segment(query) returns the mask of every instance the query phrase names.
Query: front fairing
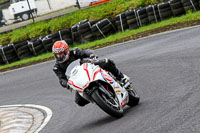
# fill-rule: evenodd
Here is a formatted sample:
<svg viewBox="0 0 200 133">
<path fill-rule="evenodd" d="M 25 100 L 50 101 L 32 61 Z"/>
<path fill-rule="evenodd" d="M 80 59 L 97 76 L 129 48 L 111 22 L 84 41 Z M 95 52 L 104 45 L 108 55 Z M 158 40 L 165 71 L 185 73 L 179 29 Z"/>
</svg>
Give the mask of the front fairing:
<svg viewBox="0 0 200 133">
<path fill-rule="evenodd" d="M 85 63 L 80 66 L 78 65 L 72 69 L 70 73 L 70 77 L 68 81 L 69 85 L 75 90 L 82 92 L 89 84 L 89 83 L 94 81 L 94 75 L 95 71 L 99 70 L 100 69 L 99 66 L 96 66 L 92 64 L 88 63 Z"/>
<path fill-rule="evenodd" d="M 78 91 L 81 96 L 86 98 L 87 99 L 84 94 L 84 90 L 88 87 L 91 82 L 100 81 L 105 82 L 105 83 L 110 85 L 113 89 L 116 94 L 117 98 L 118 98 L 120 103 L 122 106 L 122 107 L 127 104 L 128 100 L 128 92 L 122 87 L 105 71 L 98 66 L 90 63 L 86 63 L 77 66 L 71 70 L 70 77 L 68 81 L 70 87 L 77 91 Z"/>
</svg>

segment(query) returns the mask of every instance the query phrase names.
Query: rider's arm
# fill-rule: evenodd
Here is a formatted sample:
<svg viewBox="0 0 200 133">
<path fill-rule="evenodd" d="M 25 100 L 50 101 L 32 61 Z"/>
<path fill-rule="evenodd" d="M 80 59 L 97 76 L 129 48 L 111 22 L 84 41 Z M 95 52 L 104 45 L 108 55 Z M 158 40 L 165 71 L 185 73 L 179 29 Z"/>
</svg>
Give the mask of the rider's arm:
<svg viewBox="0 0 200 133">
<path fill-rule="evenodd" d="M 57 62 L 54 66 L 53 70 L 59 79 L 59 81 L 61 85 L 61 86 L 66 87 L 67 87 L 67 82 L 68 80 L 65 74 L 66 70 L 64 70 L 60 67 L 58 63 Z"/>
<path fill-rule="evenodd" d="M 80 59 L 86 58 L 90 58 L 93 54 L 94 56 L 94 53 L 88 50 L 82 50 L 78 48 L 75 48 L 72 50 L 75 56 Z"/>
<path fill-rule="evenodd" d="M 65 74 L 66 70 L 62 69 L 58 63 L 57 62 L 54 66 L 53 70 L 60 80 L 61 79 L 67 79 L 66 75 Z"/>
</svg>

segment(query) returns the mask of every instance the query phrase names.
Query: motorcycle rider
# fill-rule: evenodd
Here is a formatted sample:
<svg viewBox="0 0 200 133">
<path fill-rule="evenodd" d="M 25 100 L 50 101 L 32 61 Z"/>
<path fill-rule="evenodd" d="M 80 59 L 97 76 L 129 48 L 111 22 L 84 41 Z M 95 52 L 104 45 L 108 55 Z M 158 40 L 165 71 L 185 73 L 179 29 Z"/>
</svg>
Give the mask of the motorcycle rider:
<svg viewBox="0 0 200 133">
<path fill-rule="evenodd" d="M 96 65 L 99 65 L 101 68 L 112 73 L 122 84 L 125 88 L 130 85 L 129 79 L 130 79 L 129 77 L 121 73 L 112 60 L 108 59 L 96 60 L 97 56 L 93 53 L 89 51 L 85 50 L 82 50 L 78 48 L 74 48 L 71 50 L 69 50 L 69 47 L 67 43 L 63 40 L 55 42 L 52 48 L 52 51 L 56 60 L 53 70 L 58 77 L 61 85 L 62 86 L 69 89 L 67 76 L 65 74 L 66 71 L 68 66 L 74 61 L 78 59 L 89 58 L 94 60 L 94 62 L 92 62 Z M 75 97 L 75 101 L 79 106 L 83 106 L 87 104 L 89 102 L 80 96 L 78 92 L 76 91 Z"/>
</svg>

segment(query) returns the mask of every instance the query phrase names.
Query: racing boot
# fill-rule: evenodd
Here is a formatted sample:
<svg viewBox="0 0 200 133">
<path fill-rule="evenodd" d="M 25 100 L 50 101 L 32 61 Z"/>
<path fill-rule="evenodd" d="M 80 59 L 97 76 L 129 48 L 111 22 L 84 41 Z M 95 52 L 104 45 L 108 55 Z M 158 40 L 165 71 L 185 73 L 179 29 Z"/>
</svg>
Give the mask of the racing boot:
<svg viewBox="0 0 200 133">
<path fill-rule="evenodd" d="M 128 75 L 123 74 L 123 79 L 122 77 L 120 81 L 122 86 L 126 89 L 128 89 L 129 88 L 131 84 L 130 81 L 130 77 L 126 76 Z"/>
<path fill-rule="evenodd" d="M 119 82 L 120 80 L 120 85 L 124 87 L 126 89 L 130 88 L 131 83 L 130 82 L 130 77 L 129 77 L 121 72 L 114 64 L 113 66 L 113 70 L 115 70 L 111 72 L 116 78 Z"/>
</svg>

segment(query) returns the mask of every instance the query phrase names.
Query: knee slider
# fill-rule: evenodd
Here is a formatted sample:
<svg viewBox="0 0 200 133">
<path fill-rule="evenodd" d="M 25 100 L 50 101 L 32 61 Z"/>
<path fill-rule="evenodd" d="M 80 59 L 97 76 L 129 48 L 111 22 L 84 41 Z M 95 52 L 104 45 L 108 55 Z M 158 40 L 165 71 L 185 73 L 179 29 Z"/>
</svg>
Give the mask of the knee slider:
<svg viewBox="0 0 200 133">
<path fill-rule="evenodd" d="M 88 101 L 81 97 L 78 93 L 79 92 L 76 92 L 75 99 L 75 103 L 79 105 L 80 106 L 84 106 L 89 103 Z"/>
<path fill-rule="evenodd" d="M 84 106 L 90 102 L 85 101 L 81 100 L 83 101 L 79 100 L 81 101 L 75 100 L 75 103 L 79 105 L 80 106 Z"/>
</svg>

